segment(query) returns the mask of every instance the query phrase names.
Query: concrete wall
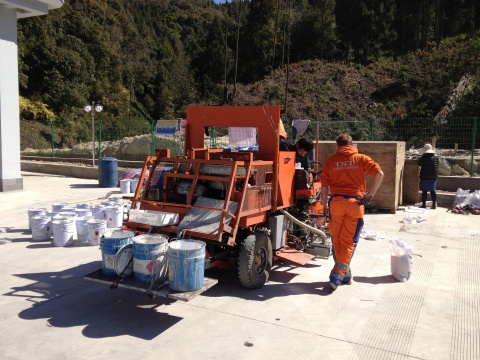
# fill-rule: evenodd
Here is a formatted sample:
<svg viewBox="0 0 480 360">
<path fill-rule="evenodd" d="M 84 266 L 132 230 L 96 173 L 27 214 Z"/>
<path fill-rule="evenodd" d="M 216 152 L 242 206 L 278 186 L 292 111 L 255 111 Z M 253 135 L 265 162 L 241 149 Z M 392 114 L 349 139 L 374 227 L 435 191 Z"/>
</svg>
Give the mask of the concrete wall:
<svg viewBox="0 0 480 360">
<path fill-rule="evenodd" d="M 59 175 L 69 177 L 88 179 L 98 179 L 98 167 L 77 166 L 70 164 L 63 165 L 61 164 L 47 164 L 43 163 L 26 161 L 21 161 L 21 170 L 24 171 L 42 173 Z M 120 179 L 121 176 L 126 169 L 124 168 L 118 168 L 118 178 Z"/>
</svg>

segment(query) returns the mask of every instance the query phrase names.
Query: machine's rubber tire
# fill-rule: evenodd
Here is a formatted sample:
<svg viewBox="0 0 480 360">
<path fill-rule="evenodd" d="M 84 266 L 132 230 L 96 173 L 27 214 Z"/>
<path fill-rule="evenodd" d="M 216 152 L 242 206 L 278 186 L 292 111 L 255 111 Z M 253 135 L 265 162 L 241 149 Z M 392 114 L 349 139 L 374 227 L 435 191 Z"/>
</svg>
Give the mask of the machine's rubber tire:
<svg viewBox="0 0 480 360">
<path fill-rule="evenodd" d="M 259 232 L 250 235 L 241 243 L 240 247 L 238 263 L 238 274 L 240 282 L 244 287 L 252 289 L 259 288 L 265 284 L 268 279 L 272 267 L 273 255 L 271 241 L 267 235 Z"/>
</svg>

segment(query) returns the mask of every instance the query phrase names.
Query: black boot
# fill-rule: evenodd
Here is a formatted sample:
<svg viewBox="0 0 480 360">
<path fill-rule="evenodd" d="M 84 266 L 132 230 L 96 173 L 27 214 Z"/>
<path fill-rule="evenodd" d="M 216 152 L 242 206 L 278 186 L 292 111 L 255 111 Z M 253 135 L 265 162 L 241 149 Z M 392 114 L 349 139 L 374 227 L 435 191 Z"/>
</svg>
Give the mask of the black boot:
<svg viewBox="0 0 480 360">
<path fill-rule="evenodd" d="M 431 191 L 432 203 L 432 205 L 431 209 L 436 209 L 436 200 L 437 196 L 436 195 L 436 191 Z"/>
<path fill-rule="evenodd" d="M 422 208 L 426 208 L 427 194 L 427 192 L 426 191 L 422 191 L 422 206 L 419 207 Z"/>
</svg>

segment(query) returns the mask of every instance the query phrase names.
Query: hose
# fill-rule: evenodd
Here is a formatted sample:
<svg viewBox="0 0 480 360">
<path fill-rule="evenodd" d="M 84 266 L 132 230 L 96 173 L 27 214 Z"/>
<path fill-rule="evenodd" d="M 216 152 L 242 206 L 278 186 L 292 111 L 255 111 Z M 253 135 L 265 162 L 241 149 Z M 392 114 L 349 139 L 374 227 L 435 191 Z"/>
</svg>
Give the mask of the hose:
<svg viewBox="0 0 480 360">
<path fill-rule="evenodd" d="M 323 238 L 324 243 L 327 239 L 327 235 L 321 230 L 306 224 L 293 216 L 286 211 L 285 210 L 281 210 L 279 211 L 283 214 L 293 222 L 298 225 L 318 235 Z"/>
</svg>

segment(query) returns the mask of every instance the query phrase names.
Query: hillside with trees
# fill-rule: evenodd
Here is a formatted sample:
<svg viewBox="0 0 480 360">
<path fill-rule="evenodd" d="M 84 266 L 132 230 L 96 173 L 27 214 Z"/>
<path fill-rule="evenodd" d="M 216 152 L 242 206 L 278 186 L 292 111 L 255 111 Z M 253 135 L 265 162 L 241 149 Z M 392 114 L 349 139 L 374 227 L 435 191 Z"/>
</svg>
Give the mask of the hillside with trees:
<svg viewBox="0 0 480 360">
<path fill-rule="evenodd" d="M 445 105 L 458 83 L 467 76 L 469 85 L 450 116 L 474 116 L 480 114 L 480 40 L 476 31 L 480 18 L 480 9 L 473 0 L 415 1 L 386 0 L 380 1 L 346 0 L 233 0 L 219 6 L 210 0 L 67 0 L 61 9 L 50 12 L 48 16 L 23 19 L 18 22 L 19 66 L 21 100 L 22 148 L 44 146 L 53 120 L 57 132 L 65 134 L 55 141 L 58 148 L 89 139 L 89 117 L 82 108 L 93 101 L 105 105 L 101 116 L 104 131 L 123 136 L 149 132 L 152 119 L 183 118 L 188 104 L 241 105 L 282 104 L 284 119 L 306 118 L 320 120 L 357 119 L 375 119 L 388 123 L 403 117 L 434 117 Z"/>
</svg>

